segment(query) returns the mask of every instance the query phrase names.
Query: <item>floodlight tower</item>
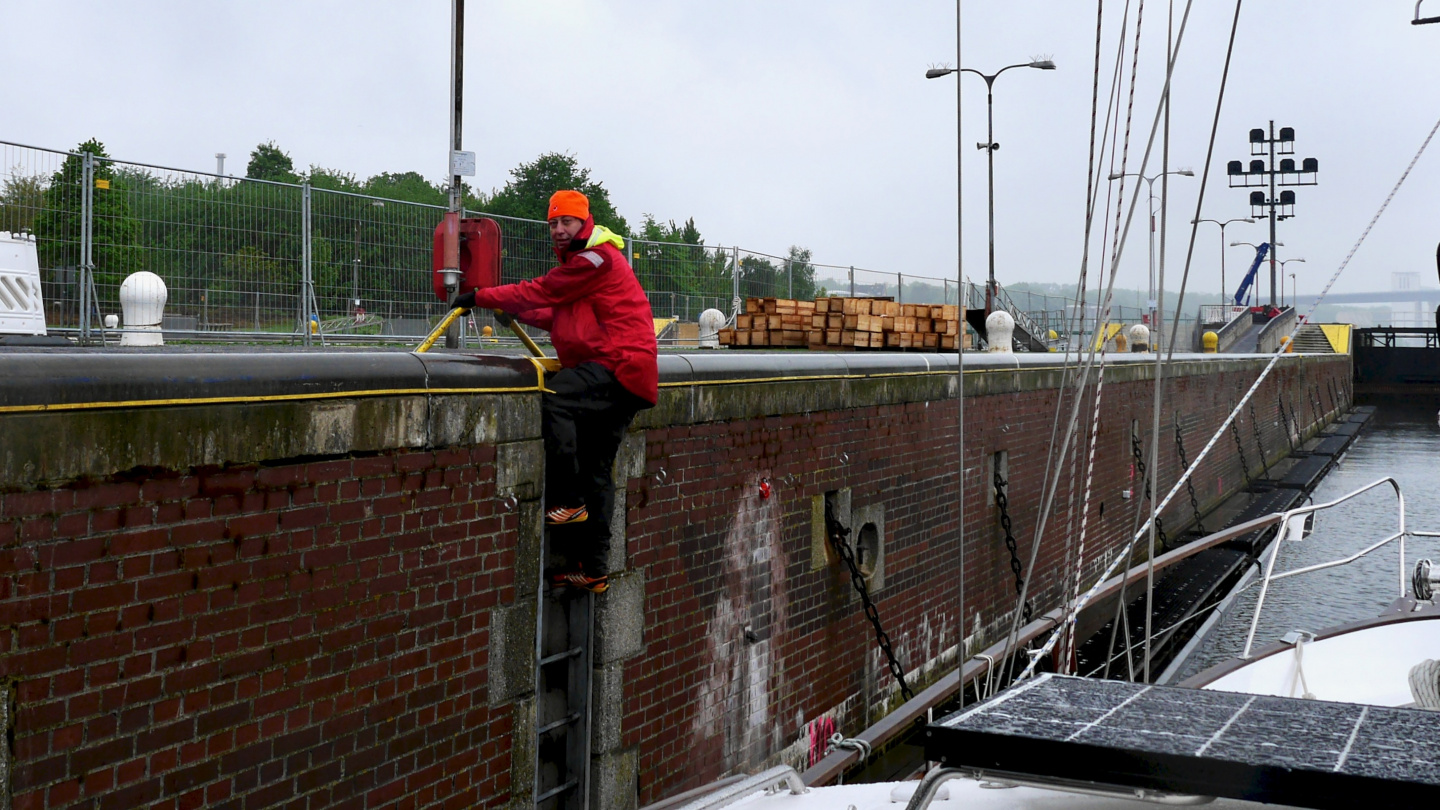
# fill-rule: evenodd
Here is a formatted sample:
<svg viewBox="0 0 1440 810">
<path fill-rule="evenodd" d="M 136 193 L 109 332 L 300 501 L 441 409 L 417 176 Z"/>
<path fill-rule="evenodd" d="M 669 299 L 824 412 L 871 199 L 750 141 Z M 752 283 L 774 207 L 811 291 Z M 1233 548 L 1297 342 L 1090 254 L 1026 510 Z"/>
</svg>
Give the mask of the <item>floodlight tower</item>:
<svg viewBox="0 0 1440 810">
<path fill-rule="evenodd" d="M 1230 188 L 1268 188 L 1268 194 L 1262 190 L 1252 191 L 1249 199 L 1253 216 L 1268 215 L 1272 249 L 1269 256 L 1270 274 L 1270 306 L 1275 306 L 1277 273 L 1276 238 L 1277 222 L 1294 216 L 1295 192 L 1290 190 L 1276 192 L 1279 186 L 1317 185 L 1318 161 L 1314 158 L 1304 158 L 1298 170 L 1294 158 L 1282 157 L 1277 166 L 1276 155 L 1294 155 L 1294 128 L 1282 126 L 1277 133 L 1273 120 L 1268 130 L 1257 128 L 1250 130 L 1249 137 L 1252 156 L 1268 156 L 1268 160 L 1252 159 L 1247 167 L 1239 160 L 1227 162 L 1227 172 Z"/>
</svg>

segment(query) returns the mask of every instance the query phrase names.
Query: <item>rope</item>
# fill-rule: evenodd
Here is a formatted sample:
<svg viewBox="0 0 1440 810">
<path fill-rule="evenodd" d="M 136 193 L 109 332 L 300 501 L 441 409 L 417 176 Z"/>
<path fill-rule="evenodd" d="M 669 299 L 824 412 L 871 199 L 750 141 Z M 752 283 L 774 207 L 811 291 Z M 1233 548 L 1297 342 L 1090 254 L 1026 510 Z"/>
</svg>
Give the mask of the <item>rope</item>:
<svg viewBox="0 0 1440 810">
<path fill-rule="evenodd" d="M 1440 709 L 1440 661 L 1427 659 L 1412 667 L 1408 675 L 1409 686 L 1416 708 L 1434 711 Z"/>
<path fill-rule="evenodd" d="M 841 749 L 856 750 L 860 755 L 861 764 L 870 758 L 872 751 L 871 743 L 859 738 L 846 738 L 838 732 L 832 735 L 828 740 L 830 750 Z"/>
<path fill-rule="evenodd" d="M 1097 318 L 1097 333 L 1102 335 L 1109 318 L 1120 257 L 1129 232 L 1138 195 L 1132 201 L 1123 236 L 1120 229 L 1118 212 L 1124 198 L 1124 170 L 1128 163 L 1129 146 L 1135 91 L 1140 39 L 1142 29 L 1144 0 L 1140 0 L 1137 11 L 1134 54 L 1132 58 L 1131 81 L 1127 111 L 1124 144 L 1122 151 L 1120 187 L 1117 198 L 1116 229 L 1112 251 L 1110 276 L 1102 310 Z M 1012 649 L 1017 646 L 1022 610 L 1013 612 L 1010 628 L 1006 638 L 1006 649 Z M 1089 374 L 1089 369 L 1095 365 L 1097 350 L 1092 345 L 1088 364 L 1082 378 L 1082 387 Z M 1034 570 L 1040 545 L 1038 534 L 1037 541 L 1032 544 L 1030 559 L 1030 570 Z M 1018 601 L 1022 606 L 1027 603 L 1028 582 L 1019 595 Z M 1072 427 L 1078 418 L 1078 404 L 1081 400 L 1076 397 L 1077 405 L 1071 420 Z M 1152 126 L 1151 138 L 1146 151 L 1147 160 L 1153 141 L 1154 131 Z M 1104 354 L 1102 350 L 1099 354 L 1103 376 Z M 1032 659 L 1025 671 L 1033 669 L 1036 659 Z M 1099 388 L 1094 407 L 1100 408 Z M 1043 519 L 1047 510 L 1041 510 Z M 1123 34 L 1122 30 L 1122 54 L 1123 50 Z"/>
<path fill-rule="evenodd" d="M 1437 120 L 1404 171 L 1324 287 L 1301 323 L 1308 321 L 1370 234 L 1440 129 L 1440 119 Z M 1163 510 L 1178 492 L 1181 485 L 1191 476 L 1213 449 L 1219 438 L 1234 422 L 1240 408 L 1248 404 L 1284 355 L 1277 351 L 1249 388 L 1190 465 L 1183 473 L 1160 504 L 1158 509 Z M 1102 574 L 1071 610 L 1077 612 L 1085 607 L 1128 554 L 1140 537 L 1136 534 L 1127 545 L 1127 553 L 1120 555 Z M 1058 634 L 1052 633 L 1040 650 L 1041 657 L 1058 642 Z M 1034 666 L 1034 660 L 1019 677 L 1026 678 L 1033 674 Z"/>
</svg>

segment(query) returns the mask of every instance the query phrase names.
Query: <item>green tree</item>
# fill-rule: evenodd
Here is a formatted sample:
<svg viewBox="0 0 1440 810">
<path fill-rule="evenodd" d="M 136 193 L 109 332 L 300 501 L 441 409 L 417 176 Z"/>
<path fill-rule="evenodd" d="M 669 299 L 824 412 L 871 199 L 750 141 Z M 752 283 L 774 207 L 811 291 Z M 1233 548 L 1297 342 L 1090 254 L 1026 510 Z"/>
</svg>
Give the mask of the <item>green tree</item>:
<svg viewBox="0 0 1440 810">
<path fill-rule="evenodd" d="M 549 198 L 556 190 L 569 189 L 580 191 L 589 198 L 591 213 L 596 222 L 624 235 L 630 235 L 627 221 L 615 210 L 604 184 L 591 178 L 589 169 L 581 168 L 575 156 L 554 152 L 541 155 L 529 163 L 523 163 L 511 171 L 511 179 L 504 187 L 480 202 L 480 207 L 488 213 L 512 217 L 545 220 Z"/>
<path fill-rule="evenodd" d="M 102 302 L 114 305 L 116 288 L 126 276 L 140 269 L 139 222 L 131 215 L 126 175 L 115 170 L 101 142 L 93 138 L 79 145 L 75 152 L 88 152 L 95 158 L 93 166 L 92 261 L 95 268 L 95 282 Z M 43 195 L 43 209 L 35 219 L 34 230 L 40 249 L 40 261 L 43 269 L 78 265 L 84 170 L 82 157 L 70 154 L 50 181 Z"/>
<path fill-rule="evenodd" d="M 45 184 L 44 178 L 39 175 L 29 176 L 13 175 L 6 179 L 0 191 L 0 231 L 18 232 L 33 229 L 33 223 L 43 203 Z"/>
<path fill-rule="evenodd" d="M 817 290 L 815 280 L 815 268 L 812 263 L 812 250 L 792 245 L 787 254 L 785 271 L 788 276 L 781 281 L 785 290 L 792 291 L 789 296 L 799 300 L 810 300 L 817 297 Z"/>
<path fill-rule="evenodd" d="M 290 156 L 276 145 L 273 140 L 259 145 L 252 151 L 246 170 L 246 178 L 292 183 L 299 183 L 301 178 L 295 173 L 293 162 Z"/>
</svg>

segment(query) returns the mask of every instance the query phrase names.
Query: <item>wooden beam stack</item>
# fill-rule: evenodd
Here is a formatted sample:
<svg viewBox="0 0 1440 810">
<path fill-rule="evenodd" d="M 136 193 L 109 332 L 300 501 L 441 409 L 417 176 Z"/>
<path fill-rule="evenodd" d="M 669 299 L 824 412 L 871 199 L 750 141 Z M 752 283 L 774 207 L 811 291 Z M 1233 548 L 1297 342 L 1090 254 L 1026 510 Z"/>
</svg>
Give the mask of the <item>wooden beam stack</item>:
<svg viewBox="0 0 1440 810">
<path fill-rule="evenodd" d="M 807 301 L 773 298 L 747 298 L 745 313 L 737 316 L 735 328 L 720 330 L 720 344 L 739 348 L 806 348 L 823 351 L 880 350 L 955 351 L 962 334 L 960 324 L 963 312 L 958 305 L 901 304 L 887 298 L 864 298 L 832 297 Z"/>
</svg>

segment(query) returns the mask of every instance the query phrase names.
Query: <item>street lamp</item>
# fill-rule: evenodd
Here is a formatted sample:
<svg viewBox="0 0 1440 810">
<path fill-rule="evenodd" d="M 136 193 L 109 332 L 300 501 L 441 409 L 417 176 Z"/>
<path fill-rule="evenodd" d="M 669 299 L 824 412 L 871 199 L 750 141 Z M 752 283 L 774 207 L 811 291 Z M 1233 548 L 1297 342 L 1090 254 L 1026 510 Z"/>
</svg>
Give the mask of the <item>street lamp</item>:
<svg viewBox="0 0 1440 810">
<path fill-rule="evenodd" d="M 1284 308 L 1283 285 L 1283 275 L 1285 271 L 1285 265 L 1292 262 L 1306 263 L 1304 258 L 1294 258 L 1285 260 L 1279 262 L 1280 270 L 1282 275 L 1281 296 L 1281 308 Z M 1292 280 L 1292 295 L 1291 306 L 1295 306 L 1295 293 L 1294 284 L 1295 274 L 1291 272 L 1290 276 Z"/>
<path fill-rule="evenodd" d="M 999 148 L 993 137 L 993 84 L 997 77 L 1004 72 L 1013 68 L 1027 67 L 1042 70 L 1055 70 L 1056 66 L 1052 60 L 1047 59 L 1009 65 L 989 75 L 970 68 L 933 68 L 926 71 L 926 79 L 934 79 L 954 73 L 972 73 L 982 78 L 987 86 L 987 142 L 977 144 L 977 148 L 985 150 L 987 154 L 989 193 L 988 223 L 989 237 L 989 257 L 985 307 L 987 316 L 993 309 L 993 301 L 996 284 L 995 273 L 994 196 L 993 152 Z"/>
<path fill-rule="evenodd" d="M 1149 256 L 1149 285 L 1147 305 L 1149 312 L 1149 319 L 1152 330 L 1157 328 L 1156 310 L 1157 306 L 1155 252 L 1155 243 L 1156 221 L 1152 206 L 1150 213 Z M 1167 172 L 1163 172 L 1147 177 L 1139 173 L 1127 172 L 1112 173 L 1108 179 L 1114 181 L 1126 176 L 1133 176 L 1145 181 L 1150 197 L 1154 198 L 1153 184 L 1156 179 L 1169 175 L 1193 177 L 1193 171 L 1189 169 L 1180 169 Z M 1158 329 L 1155 342 L 1159 340 Z"/>
<path fill-rule="evenodd" d="M 1204 222 L 1208 222 L 1216 224 L 1220 227 L 1221 247 L 1220 279 L 1221 285 L 1222 302 L 1228 302 L 1228 295 L 1225 278 L 1225 240 L 1224 233 L 1227 225 L 1236 222 L 1255 223 L 1254 218 L 1234 218 L 1224 221 L 1205 218 L 1192 220 L 1192 224 L 1198 224 Z"/>
</svg>

